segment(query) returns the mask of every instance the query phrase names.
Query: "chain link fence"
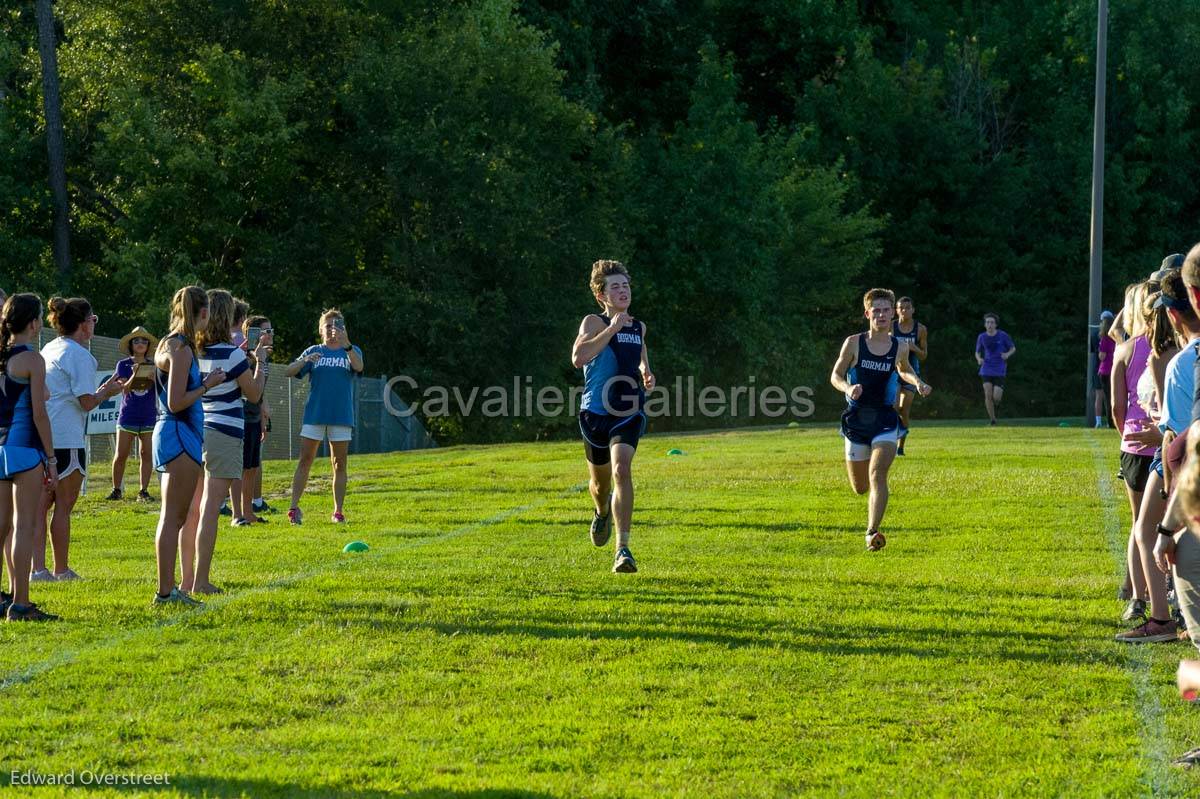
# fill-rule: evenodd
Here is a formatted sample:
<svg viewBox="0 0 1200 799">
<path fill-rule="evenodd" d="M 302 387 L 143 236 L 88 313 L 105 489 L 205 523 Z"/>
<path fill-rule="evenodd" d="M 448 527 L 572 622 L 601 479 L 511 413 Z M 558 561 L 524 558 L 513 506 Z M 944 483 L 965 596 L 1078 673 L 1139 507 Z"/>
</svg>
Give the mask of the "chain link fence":
<svg viewBox="0 0 1200 799">
<path fill-rule="evenodd" d="M 384 392 L 390 391 L 387 376 L 362 377 L 353 381 L 356 427 L 350 450 L 352 454 L 378 453 L 435 447 L 436 443 L 415 415 L 397 416 L 389 412 Z M 282 364 L 272 364 L 264 394 L 266 407 L 271 419 L 271 430 L 263 443 L 263 460 L 291 460 L 296 458 L 305 402 L 309 392 L 309 381 L 285 378 Z M 116 443 L 116 435 L 89 435 L 89 477 L 106 482 Z M 111 371 L 123 356 L 117 348 L 118 339 L 96 335 L 88 346 L 102 371 Z M 390 403 L 397 412 L 407 409 L 408 405 L 393 392 Z M 39 344 L 44 345 L 55 337 L 54 331 L 43 328 Z M 126 480 L 137 471 L 132 459 L 136 454 L 136 446 L 126 470 Z M 319 454 L 327 456 L 327 445 L 323 444 Z"/>
</svg>

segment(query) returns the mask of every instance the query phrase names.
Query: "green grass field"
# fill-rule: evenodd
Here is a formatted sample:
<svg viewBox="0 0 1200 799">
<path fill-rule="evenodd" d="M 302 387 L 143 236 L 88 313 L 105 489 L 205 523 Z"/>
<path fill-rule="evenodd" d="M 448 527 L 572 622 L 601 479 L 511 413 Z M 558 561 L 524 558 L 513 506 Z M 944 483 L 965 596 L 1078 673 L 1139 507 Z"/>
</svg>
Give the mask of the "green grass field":
<svg viewBox="0 0 1200 799">
<path fill-rule="evenodd" d="M 281 513 L 256 529 L 222 529 L 213 578 L 230 591 L 198 611 L 152 609 L 154 508 L 87 497 L 76 516 L 72 563 L 85 582 L 34 586 L 34 599 L 66 620 L 54 625 L 0 625 L 4 657 L 0 699 L 4 786 L 15 773 L 169 774 L 171 787 L 144 790 L 154 796 L 474 797 L 693 796 L 1196 796 L 1200 777 L 1171 769 L 1170 758 L 1200 743 L 1200 715 L 1180 702 L 1172 682 L 1177 661 L 1195 651 L 1184 643 L 1132 648 L 1111 641 L 1122 605 L 1114 599 L 1129 510 L 1114 478 L 1116 434 L 1045 426 L 1002 427 L 919 426 L 893 475 L 886 551 L 863 551 L 865 499 L 849 492 L 833 428 L 646 438 L 634 463 L 638 496 L 633 543 L 640 574 L 611 575 L 611 550 L 591 547 L 581 448 L 577 443 L 462 448 L 352 458 L 348 529 L 329 525 L 328 466 L 317 467 L 304 528 L 290 528 Z M 284 462 L 268 468 L 268 486 L 282 492 L 291 470 Z M 344 556 L 340 547 L 352 538 L 368 541 L 371 552 Z M 79 786 L 38 789 L 38 796 L 88 792 Z"/>
</svg>

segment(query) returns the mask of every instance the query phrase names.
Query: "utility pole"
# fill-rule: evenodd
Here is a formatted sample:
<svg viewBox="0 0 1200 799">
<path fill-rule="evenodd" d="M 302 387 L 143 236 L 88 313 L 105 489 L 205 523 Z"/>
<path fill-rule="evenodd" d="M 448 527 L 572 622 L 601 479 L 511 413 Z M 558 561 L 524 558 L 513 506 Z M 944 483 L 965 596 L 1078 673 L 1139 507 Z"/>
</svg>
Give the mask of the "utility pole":
<svg viewBox="0 0 1200 799">
<path fill-rule="evenodd" d="M 1107 0 L 1098 0 L 1098 21 L 1095 90 L 1092 197 L 1090 242 L 1090 264 L 1087 336 L 1087 394 L 1085 408 L 1085 423 L 1090 427 L 1094 414 L 1097 360 L 1092 350 L 1093 335 L 1098 335 L 1101 294 L 1103 250 L 1104 176 L 1107 32 L 1108 7 Z"/>
</svg>

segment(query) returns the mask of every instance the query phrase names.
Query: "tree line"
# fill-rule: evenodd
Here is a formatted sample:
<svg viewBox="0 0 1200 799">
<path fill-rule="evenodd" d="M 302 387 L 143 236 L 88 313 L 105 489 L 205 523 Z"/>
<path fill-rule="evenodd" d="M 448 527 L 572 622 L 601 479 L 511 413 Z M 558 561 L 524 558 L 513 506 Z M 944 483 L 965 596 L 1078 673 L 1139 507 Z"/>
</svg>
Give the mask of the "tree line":
<svg viewBox="0 0 1200 799">
<path fill-rule="evenodd" d="M 817 415 L 831 417 L 841 403 L 826 381 L 841 338 L 861 328 L 859 297 L 877 284 L 911 296 L 931 334 L 927 378 L 939 389 L 915 414 L 953 416 L 979 412 L 972 345 L 985 311 L 995 311 L 1020 348 L 1008 397 L 1011 413 L 1076 414 L 1083 400 L 1095 3 L 1018 0 L 1001 4 L 791 0 L 310 0 L 294 3 L 259 0 L 15 0 L 0 13 L 0 288 L 86 295 L 102 313 L 102 334 L 119 335 L 138 322 L 161 332 L 171 291 L 190 282 L 231 288 L 275 320 L 282 356 L 297 353 L 317 334 L 310 322 L 322 308 L 338 305 L 379 372 L 412 375 L 421 385 L 506 386 L 515 374 L 564 388 L 580 381 L 567 356 L 580 318 L 594 307 L 586 286 L 588 266 L 599 256 L 622 259 L 634 273 L 634 313 L 648 320 L 650 352 L 661 384 L 687 374 L 700 384 L 812 386 Z M 1200 123 L 1200 70 L 1193 47 L 1200 21 L 1161 3 L 1135 0 L 1114 5 L 1110 27 L 1105 298 L 1116 304 L 1122 286 L 1196 239 L 1192 143 Z M 450 417 L 429 420 L 443 441 L 527 438 L 565 433 L 571 419 Z M 47 139 L 46 47 L 39 48 L 39 15 L 56 61 L 67 216 L 57 215 Z M 55 221 L 69 223 L 69 265 L 61 260 Z M 714 419 L 672 419 L 662 424 L 714 426 Z"/>
</svg>

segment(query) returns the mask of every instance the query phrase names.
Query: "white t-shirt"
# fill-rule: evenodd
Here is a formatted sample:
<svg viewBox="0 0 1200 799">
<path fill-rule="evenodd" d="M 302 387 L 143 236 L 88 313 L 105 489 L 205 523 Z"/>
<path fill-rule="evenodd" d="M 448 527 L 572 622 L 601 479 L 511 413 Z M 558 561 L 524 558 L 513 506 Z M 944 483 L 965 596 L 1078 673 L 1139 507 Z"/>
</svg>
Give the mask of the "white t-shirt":
<svg viewBox="0 0 1200 799">
<path fill-rule="evenodd" d="M 78 396 L 95 393 L 98 362 L 88 350 L 72 339 L 65 337 L 58 337 L 44 346 L 41 352 L 46 366 L 47 409 L 55 448 L 83 448 L 86 443 L 86 413 L 79 404 Z"/>
</svg>

